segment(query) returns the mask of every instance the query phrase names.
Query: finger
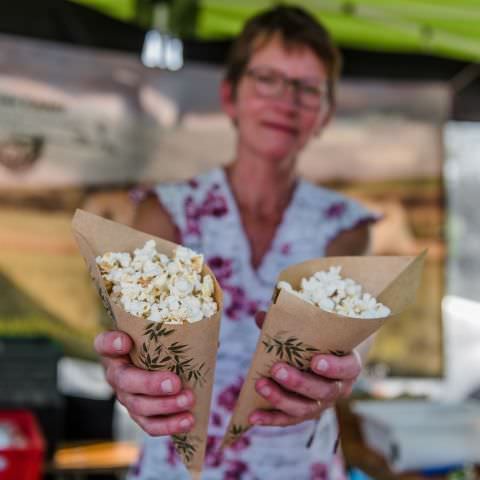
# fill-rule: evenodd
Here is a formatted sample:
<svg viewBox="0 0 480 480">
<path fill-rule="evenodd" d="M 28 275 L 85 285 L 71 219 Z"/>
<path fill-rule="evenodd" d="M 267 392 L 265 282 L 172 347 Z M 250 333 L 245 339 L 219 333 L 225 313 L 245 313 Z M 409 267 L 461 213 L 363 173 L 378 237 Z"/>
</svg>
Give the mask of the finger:
<svg viewBox="0 0 480 480">
<path fill-rule="evenodd" d="M 315 401 L 300 396 L 293 393 L 289 393 L 274 382 L 266 378 L 260 378 L 255 385 L 256 391 L 272 405 L 275 409 L 279 410 L 288 415 L 296 417 L 304 417 L 319 412 L 319 404 Z"/>
<path fill-rule="evenodd" d="M 129 353 L 132 347 L 132 340 L 125 332 L 115 331 L 101 332 L 95 339 L 94 344 L 95 349 L 99 355 L 116 357 L 126 355 Z"/>
<path fill-rule="evenodd" d="M 323 402 L 335 400 L 341 393 L 343 386 L 340 381 L 336 381 L 322 377 L 313 373 L 303 372 L 283 362 L 279 362 L 274 365 L 271 370 L 272 377 L 285 389 L 289 391 L 316 401 L 320 400 Z"/>
<path fill-rule="evenodd" d="M 255 315 L 255 321 L 258 327 L 259 328 L 261 329 L 263 325 L 266 316 L 266 312 L 264 311 L 257 311 Z"/>
<path fill-rule="evenodd" d="M 331 379 L 348 380 L 353 380 L 357 378 L 361 371 L 361 365 L 356 354 L 351 353 L 347 355 L 340 357 L 334 355 L 322 354 L 315 355 L 311 360 L 310 367 L 314 373 Z"/>
<path fill-rule="evenodd" d="M 270 411 L 262 410 L 255 410 L 249 417 L 249 423 L 253 425 L 276 426 L 288 426 L 296 424 L 300 421 L 298 417 L 294 417 L 286 414 L 282 412 L 274 410 Z"/>
<path fill-rule="evenodd" d="M 195 423 L 193 415 L 189 413 L 184 414 L 179 414 L 162 417 L 147 417 L 131 415 L 132 419 L 147 433 L 152 436 L 159 436 L 183 433 L 190 431 Z"/>
<path fill-rule="evenodd" d="M 185 390 L 178 395 L 167 397 L 152 397 L 141 395 L 135 395 L 121 392 L 117 395 L 117 399 L 125 406 L 131 415 L 147 417 L 163 415 L 169 415 L 186 411 L 191 410 L 195 402 L 194 395 L 190 390 Z"/>
<path fill-rule="evenodd" d="M 110 362 L 110 366 L 107 369 L 107 379 L 114 389 L 124 391 L 125 393 L 136 394 L 151 395 L 150 396 L 177 395 L 180 391 L 182 387 L 180 378 L 176 375 L 170 372 L 153 372 L 140 369 L 128 363 Z"/>
</svg>

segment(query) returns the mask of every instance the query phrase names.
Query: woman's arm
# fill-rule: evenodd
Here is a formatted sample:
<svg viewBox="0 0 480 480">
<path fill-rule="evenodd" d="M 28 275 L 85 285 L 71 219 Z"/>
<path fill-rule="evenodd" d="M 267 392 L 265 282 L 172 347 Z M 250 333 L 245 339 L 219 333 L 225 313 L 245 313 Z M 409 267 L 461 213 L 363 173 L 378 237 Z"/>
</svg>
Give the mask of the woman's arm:
<svg viewBox="0 0 480 480">
<path fill-rule="evenodd" d="M 328 245 L 326 251 L 326 256 L 347 256 L 366 255 L 369 253 L 371 236 L 370 227 L 370 223 L 362 223 L 354 228 L 343 231 L 334 238 Z"/>
</svg>

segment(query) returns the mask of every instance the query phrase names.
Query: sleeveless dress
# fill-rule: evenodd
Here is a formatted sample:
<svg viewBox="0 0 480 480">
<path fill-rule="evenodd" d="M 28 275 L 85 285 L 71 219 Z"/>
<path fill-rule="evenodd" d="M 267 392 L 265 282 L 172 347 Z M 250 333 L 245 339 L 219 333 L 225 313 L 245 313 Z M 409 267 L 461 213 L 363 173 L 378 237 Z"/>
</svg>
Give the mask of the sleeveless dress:
<svg viewBox="0 0 480 480">
<path fill-rule="evenodd" d="M 329 242 L 341 232 L 365 222 L 375 221 L 376 217 L 354 200 L 299 179 L 291 201 L 277 230 L 270 249 L 257 269 L 252 268 L 249 242 L 243 229 L 238 208 L 223 169 L 215 169 L 186 182 L 159 185 L 154 190 L 160 202 L 170 215 L 178 230 L 182 244 L 203 254 L 224 291 L 224 306 L 210 420 L 206 458 L 202 479 L 207 480 L 263 480 L 271 478 L 278 480 L 316 480 L 344 478 L 342 461 L 335 451 L 338 434 L 335 415 L 332 409 L 323 413 L 319 422 L 309 421 L 290 427 L 254 427 L 232 447 L 226 449 L 222 452 L 219 448 L 237 397 L 254 352 L 259 332 L 253 317 L 258 309 L 267 309 L 278 273 L 289 265 L 324 255 Z M 178 458 L 168 437 L 147 437 L 138 464 L 131 470 L 129 480 L 187 480 L 189 476 Z"/>
</svg>

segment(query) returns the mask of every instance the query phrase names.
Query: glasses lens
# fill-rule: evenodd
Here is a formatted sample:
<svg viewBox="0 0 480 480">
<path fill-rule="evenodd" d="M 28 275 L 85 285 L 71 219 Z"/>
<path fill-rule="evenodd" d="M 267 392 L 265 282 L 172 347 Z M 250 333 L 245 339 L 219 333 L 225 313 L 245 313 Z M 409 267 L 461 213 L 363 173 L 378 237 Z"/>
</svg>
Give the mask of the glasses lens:
<svg viewBox="0 0 480 480">
<path fill-rule="evenodd" d="M 298 83 L 298 92 L 300 103 L 304 106 L 308 108 L 318 108 L 326 99 L 326 88 L 321 87 L 317 85 L 312 85 L 304 83 Z"/>
<path fill-rule="evenodd" d="M 268 69 L 253 69 L 249 71 L 253 78 L 255 83 L 255 87 L 259 95 L 270 97 L 277 96 L 282 92 L 282 86 L 284 81 L 281 74 L 272 70 Z"/>
</svg>

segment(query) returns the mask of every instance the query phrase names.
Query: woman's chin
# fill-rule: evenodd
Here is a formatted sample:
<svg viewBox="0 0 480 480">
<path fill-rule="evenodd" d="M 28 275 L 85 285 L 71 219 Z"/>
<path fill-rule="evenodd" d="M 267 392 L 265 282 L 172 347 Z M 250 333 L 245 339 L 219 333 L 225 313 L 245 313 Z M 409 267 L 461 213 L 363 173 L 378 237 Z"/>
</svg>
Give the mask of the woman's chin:
<svg viewBox="0 0 480 480">
<path fill-rule="evenodd" d="M 257 144 L 254 148 L 259 156 L 273 161 L 277 161 L 297 155 L 299 150 L 298 145 L 294 142 L 287 142 L 276 139 L 271 139 L 273 140 L 267 142 L 263 142 L 259 145 Z"/>
<path fill-rule="evenodd" d="M 290 158 L 295 158 L 298 153 L 298 149 L 285 149 L 271 148 L 273 149 L 264 150 L 261 155 L 264 158 L 270 162 L 275 163 L 280 163 Z"/>
</svg>

